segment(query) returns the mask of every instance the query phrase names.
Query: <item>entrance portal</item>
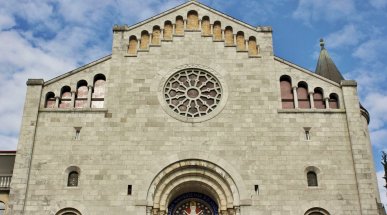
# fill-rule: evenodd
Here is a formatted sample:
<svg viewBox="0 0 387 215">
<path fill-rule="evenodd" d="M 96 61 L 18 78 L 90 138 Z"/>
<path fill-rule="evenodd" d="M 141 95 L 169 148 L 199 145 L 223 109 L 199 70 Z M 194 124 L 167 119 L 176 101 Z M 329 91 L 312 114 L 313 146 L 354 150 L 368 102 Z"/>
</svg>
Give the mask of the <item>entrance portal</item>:
<svg viewBox="0 0 387 215">
<path fill-rule="evenodd" d="M 186 193 L 179 196 L 172 201 L 168 208 L 168 215 L 218 215 L 218 205 L 215 203 L 216 202 L 206 195 L 200 193 L 190 192 L 191 193 Z"/>
</svg>

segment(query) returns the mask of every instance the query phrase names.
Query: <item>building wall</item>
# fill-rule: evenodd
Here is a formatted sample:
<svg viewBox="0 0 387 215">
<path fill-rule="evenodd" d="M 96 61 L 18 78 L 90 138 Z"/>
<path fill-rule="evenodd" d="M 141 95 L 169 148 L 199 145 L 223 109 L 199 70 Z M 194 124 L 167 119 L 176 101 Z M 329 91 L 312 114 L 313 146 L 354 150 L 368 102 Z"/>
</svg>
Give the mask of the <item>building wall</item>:
<svg viewBox="0 0 387 215">
<path fill-rule="evenodd" d="M 247 52 L 236 52 L 236 47 L 225 47 L 224 42 L 213 42 L 211 37 L 202 37 L 200 32 L 185 32 L 184 36 L 174 37 L 172 41 L 162 41 L 160 47 L 150 47 L 148 52 L 138 52 L 136 57 L 127 55 L 126 49 L 131 31 L 115 31 L 112 56 L 78 73 L 71 74 L 44 86 L 41 91 L 33 91 L 40 96 L 26 94 L 36 99 L 32 105 L 27 101 L 23 126 L 31 124 L 27 118 L 39 102 L 41 109 L 37 115 L 35 136 L 22 130 L 22 135 L 33 136 L 33 154 L 28 179 L 25 167 L 20 165 L 24 151 L 28 155 L 29 146 L 22 141 L 19 145 L 17 171 L 18 177 L 28 181 L 27 188 L 21 186 L 22 181 L 13 182 L 14 214 L 21 214 L 23 202 L 16 201 L 27 192 L 24 214 L 54 214 L 61 209 L 68 207 L 75 208 L 83 214 L 146 214 L 147 194 L 153 179 L 169 165 L 188 159 L 205 161 L 216 164 L 237 181 L 238 194 L 244 193 L 240 203 L 240 214 L 304 214 L 309 208 L 318 207 L 337 215 L 377 214 L 375 199 L 377 195 L 368 142 L 360 143 L 363 139 L 356 140 L 359 148 L 354 149 L 352 145 L 364 125 L 358 107 L 351 107 L 351 112 L 346 111 L 350 105 L 356 106 L 357 97 L 354 86 L 343 94 L 341 86 L 272 56 L 272 43 L 271 32 L 255 32 L 261 51 L 259 57 L 249 57 Z M 222 82 L 226 102 L 222 110 L 214 117 L 206 121 L 192 123 L 178 120 L 167 113 L 168 106 L 163 101 L 162 89 L 167 78 L 182 68 L 202 68 L 211 72 Z M 64 85 L 74 86 L 79 79 L 88 79 L 99 72 L 107 76 L 107 94 L 104 108 L 99 110 L 44 110 L 44 94 L 50 91 L 57 91 Z M 290 76 L 293 82 L 306 81 L 311 88 L 320 87 L 327 92 L 338 93 L 341 108 L 336 110 L 285 110 L 281 109 L 279 80 L 282 75 Z M 67 169 L 70 165 L 80 167 L 79 187 L 67 187 Z M 307 167 L 314 167 L 318 173 L 319 187 L 308 187 L 306 177 Z M 304 127 L 310 127 L 311 140 L 305 140 Z M 75 127 L 81 127 L 80 140 L 75 140 Z M 358 172 L 363 170 L 369 172 L 360 183 Z M 133 185 L 133 195 L 127 195 L 127 185 Z M 357 166 L 361 159 L 367 160 L 366 164 Z M 259 192 L 255 192 L 254 186 L 259 184 Z M 355 119 L 352 123 L 347 119 Z"/>
</svg>

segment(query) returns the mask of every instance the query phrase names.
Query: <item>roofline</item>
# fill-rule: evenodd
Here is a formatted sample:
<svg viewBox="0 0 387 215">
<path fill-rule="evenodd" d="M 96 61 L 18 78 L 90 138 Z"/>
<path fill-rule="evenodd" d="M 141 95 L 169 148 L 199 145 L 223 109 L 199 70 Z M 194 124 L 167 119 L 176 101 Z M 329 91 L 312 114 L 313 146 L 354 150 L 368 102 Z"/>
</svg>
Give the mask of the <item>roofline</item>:
<svg viewBox="0 0 387 215">
<path fill-rule="evenodd" d="M 169 14 L 178 10 L 191 4 L 194 4 L 202 8 L 206 9 L 210 11 L 231 21 L 236 22 L 241 25 L 254 31 L 259 32 L 272 32 L 272 30 L 271 26 L 261 26 L 255 27 L 251 25 L 236 18 L 230 16 L 222 12 L 208 6 L 202 3 L 200 3 L 196 1 L 191 1 L 184 3 L 158 14 L 154 16 L 139 22 L 131 26 L 125 26 L 123 27 L 116 25 L 113 27 L 113 31 L 128 31 L 136 28 L 146 24 L 163 16 Z"/>
<path fill-rule="evenodd" d="M 69 76 L 77 73 L 83 70 L 98 64 L 108 60 L 111 59 L 112 54 L 110 54 L 108 55 L 96 60 L 82 66 L 70 71 L 66 73 L 49 80 L 45 82 L 44 81 L 44 86 L 45 86 L 49 85 L 53 83 Z"/>
<path fill-rule="evenodd" d="M 274 56 L 274 59 L 277 61 L 285 64 L 301 71 L 308 74 L 313 76 L 319 79 L 332 84 L 338 87 L 341 87 L 341 85 L 331 80 L 316 74 L 313 72 L 296 64 L 295 64 L 280 57 L 276 56 Z"/>
</svg>

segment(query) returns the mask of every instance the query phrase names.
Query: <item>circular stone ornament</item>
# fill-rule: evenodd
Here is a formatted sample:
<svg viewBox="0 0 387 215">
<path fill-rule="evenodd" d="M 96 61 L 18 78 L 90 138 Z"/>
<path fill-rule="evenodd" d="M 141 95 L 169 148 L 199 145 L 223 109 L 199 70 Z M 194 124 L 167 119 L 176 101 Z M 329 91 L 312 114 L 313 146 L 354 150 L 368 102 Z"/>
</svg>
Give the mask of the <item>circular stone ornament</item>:
<svg viewBox="0 0 387 215">
<path fill-rule="evenodd" d="M 163 97 L 169 109 L 168 113 L 171 112 L 178 118 L 187 121 L 195 122 L 207 120 L 216 112 L 220 111 L 222 100 L 224 100 L 223 90 L 221 82 L 212 74 L 202 69 L 194 68 L 187 68 L 179 71 L 170 76 L 165 83 L 163 90 Z"/>
</svg>

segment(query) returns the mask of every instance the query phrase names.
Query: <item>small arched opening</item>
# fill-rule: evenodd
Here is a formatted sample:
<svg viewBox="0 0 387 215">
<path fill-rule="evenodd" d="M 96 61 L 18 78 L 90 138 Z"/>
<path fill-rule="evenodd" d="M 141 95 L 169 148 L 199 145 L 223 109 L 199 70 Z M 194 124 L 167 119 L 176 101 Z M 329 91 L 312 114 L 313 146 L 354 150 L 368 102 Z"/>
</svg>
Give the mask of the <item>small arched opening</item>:
<svg viewBox="0 0 387 215">
<path fill-rule="evenodd" d="M 323 95 L 323 89 L 319 87 L 317 88 L 315 88 L 314 91 L 313 97 L 314 103 L 314 107 L 317 109 L 325 109 L 326 107 Z"/>
<path fill-rule="evenodd" d="M 184 35 L 184 20 L 182 16 L 178 16 L 176 17 L 175 28 L 175 34 L 178 35 Z"/>
<path fill-rule="evenodd" d="M 85 108 L 87 107 L 88 89 L 88 85 L 86 81 L 84 80 L 80 80 L 79 82 L 78 80 L 77 87 L 75 103 L 75 108 Z"/>
<path fill-rule="evenodd" d="M 153 27 L 152 38 L 152 42 L 150 42 L 154 45 L 158 45 L 160 44 L 161 30 L 160 26 L 157 26 L 157 25 Z"/>
<path fill-rule="evenodd" d="M 208 16 L 204 16 L 202 19 L 202 25 L 201 23 L 202 31 L 202 35 L 206 36 L 211 35 L 211 31 L 210 18 Z"/>
<path fill-rule="evenodd" d="M 221 41 L 223 39 L 222 36 L 221 22 L 219 21 L 215 21 L 213 25 L 213 36 L 215 41 Z"/>
<path fill-rule="evenodd" d="M 311 108 L 309 95 L 308 91 L 308 87 L 307 83 L 302 81 L 298 83 L 297 94 L 299 108 L 304 109 L 309 109 Z"/>
<path fill-rule="evenodd" d="M 129 39 L 128 54 L 132 55 L 136 55 L 137 53 L 137 48 L 138 44 L 137 37 L 133 35 L 132 36 L 131 35 Z"/>
<path fill-rule="evenodd" d="M 198 12 L 193 10 L 192 10 L 187 13 L 187 29 L 190 30 L 198 30 L 199 28 L 199 23 Z"/>
<path fill-rule="evenodd" d="M 47 108 L 55 108 L 56 102 L 55 94 L 52 92 L 48 92 L 46 95 L 45 99 L 45 103 L 44 107 Z"/>
<path fill-rule="evenodd" d="M 294 104 L 294 97 L 292 88 L 292 84 L 290 76 L 284 75 L 280 77 L 280 82 L 281 96 L 282 108 L 285 109 L 292 109 L 295 107 Z"/>
<path fill-rule="evenodd" d="M 63 87 L 62 87 L 61 91 L 61 95 L 60 99 L 59 108 L 71 108 L 71 100 L 72 96 L 71 89 L 69 86 L 65 86 Z"/>
</svg>

